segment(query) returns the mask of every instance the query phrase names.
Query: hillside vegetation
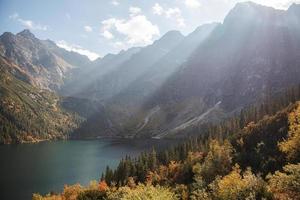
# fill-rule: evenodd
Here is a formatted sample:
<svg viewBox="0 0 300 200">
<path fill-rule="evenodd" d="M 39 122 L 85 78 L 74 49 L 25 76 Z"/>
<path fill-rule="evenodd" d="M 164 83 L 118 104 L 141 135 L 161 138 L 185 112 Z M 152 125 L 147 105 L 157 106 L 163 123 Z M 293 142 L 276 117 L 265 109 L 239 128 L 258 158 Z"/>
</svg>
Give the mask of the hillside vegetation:
<svg viewBox="0 0 300 200">
<path fill-rule="evenodd" d="M 1 64 L 0 83 L 0 133 L 1 131 L 0 140 L 0 144 L 20 143 L 27 142 L 35 142 L 40 140 L 61 139 L 68 137 L 68 133 L 75 128 L 76 128 L 81 120 L 78 116 L 64 111 L 60 106 L 60 98 L 50 91 L 39 89 L 17 78 L 8 70 L 13 68 L 13 66 L 3 58 L 0 59 Z"/>
<path fill-rule="evenodd" d="M 240 115 L 226 120 L 222 123 L 215 125 L 210 125 L 197 137 L 193 137 L 178 146 L 162 152 L 156 152 L 154 148 L 150 153 L 143 153 L 137 158 L 126 157 L 120 161 L 119 165 L 114 171 L 108 167 L 106 171 L 98 181 L 92 181 L 90 185 L 85 187 L 78 185 L 66 186 L 61 194 L 50 193 L 44 197 L 38 194 L 33 195 L 33 200 L 59 200 L 64 199 L 68 200 L 75 199 L 81 200 L 94 199 L 105 199 L 109 200 L 118 199 L 130 200 L 147 199 L 157 200 L 164 199 L 200 200 L 198 199 L 215 200 L 262 199 L 300 199 L 300 159 L 299 155 L 300 151 L 299 139 L 300 135 L 300 102 L 295 101 L 300 97 L 298 89 L 292 89 L 288 94 L 271 100 L 258 106 L 252 106 L 241 111 Z"/>
</svg>

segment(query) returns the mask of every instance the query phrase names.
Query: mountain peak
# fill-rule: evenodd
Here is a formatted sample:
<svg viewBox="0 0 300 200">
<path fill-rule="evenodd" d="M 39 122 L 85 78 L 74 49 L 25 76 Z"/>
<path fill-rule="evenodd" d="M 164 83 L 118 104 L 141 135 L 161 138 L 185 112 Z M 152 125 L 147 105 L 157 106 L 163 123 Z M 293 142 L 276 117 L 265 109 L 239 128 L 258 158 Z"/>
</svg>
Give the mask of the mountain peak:
<svg viewBox="0 0 300 200">
<path fill-rule="evenodd" d="M 181 32 L 174 30 L 170 31 L 169 31 L 166 33 L 159 39 L 154 42 L 154 44 L 159 44 L 164 46 L 167 45 L 167 47 L 170 43 L 174 43 L 174 41 L 179 41 L 183 39 L 184 37 L 181 33 Z"/>
<path fill-rule="evenodd" d="M 300 4 L 298 3 L 292 3 L 289 8 L 290 9 L 296 8 L 299 9 L 300 8 Z"/>
<path fill-rule="evenodd" d="M 261 10 L 270 9 L 275 10 L 275 8 L 260 4 L 250 1 L 245 1 L 247 2 L 240 2 L 236 3 L 236 4 L 233 9 L 233 10 L 236 9 L 252 9 Z"/>
<path fill-rule="evenodd" d="M 174 30 L 170 30 L 172 31 L 169 31 L 162 36 L 161 39 L 168 38 L 183 38 L 184 37 L 180 31 Z"/>
<path fill-rule="evenodd" d="M 300 12 L 300 4 L 295 3 L 291 4 L 292 5 L 288 8 L 288 12 L 296 13 L 299 14 Z"/>
<path fill-rule="evenodd" d="M 10 32 L 4 32 L 0 37 L 3 38 L 10 38 L 14 36 L 15 35 Z"/>
<path fill-rule="evenodd" d="M 18 34 L 16 35 L 21 36 L 25 38 L 32 39 L 36 39 L 35 35 L 32 33 L 31 33 L 29 29 L 24 29 L 24 30 L 18 33 Z"/>
<path fill-rule="evenodd" d="M 261 19 L 275 15 L 279 12 L 282 12 L 279 10 L 274 9 L 276 8 L 266 6 L 249 1 L 247 2 L 241 2 L 236 4 L 233 9 L 231 9 L 227 16 L 226 16 L 224 20 L 224 24 L 227 23 L 246 21 L 260 21 Z"/>
</svg>

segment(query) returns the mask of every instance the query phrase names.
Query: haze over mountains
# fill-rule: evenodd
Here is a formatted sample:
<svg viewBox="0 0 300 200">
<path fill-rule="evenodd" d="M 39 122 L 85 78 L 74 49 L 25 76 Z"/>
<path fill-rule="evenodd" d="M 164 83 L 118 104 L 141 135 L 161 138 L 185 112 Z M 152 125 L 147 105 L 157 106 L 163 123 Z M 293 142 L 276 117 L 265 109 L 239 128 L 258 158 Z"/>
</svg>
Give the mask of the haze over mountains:
<svg viewBox="0 0 300 200">
<path fill-rule="evenodd" d="M 132 48 L 115 55 L 110 54 L 91 63 L 85 56 L 59 48 L 54 42 L 40 40 L 27 30 L 14 35 L 10 33 L 4 33 L 0 38 L 0 49 L 1 61 L 7 65 L 1 64 L 1 76 L 3 81 L 11 76 L 22 84 L 30 85 L 28 93 L 31 103 L 22 103 L 21 110 L 34 107 L 39 101 L 32 101 L 31 90 L 38 91 L 44 89 L 51 95 L 60 95 L 54 110 L 44 112 L 62 113 L 69 116 L 73 125 L 67 129 L 44 130 L 43 135 L 36 130 L 32 131 L 23 126 L 24 121 L 18 120 L 20 125 L 10 129 L 22 130 L 17 133 L 43 139 L 56 134 L 63 135 L 69 132 L 71 137 L 78 138 L 90 138 L 107 136 L 112 137 L 178 137 L 185 136 L 184 131 L 208 122 L 217 122 L 231 115 L 246 106 L 263 100 L 266 96 L 279 93 L 290 86 L 300 84 L 300 5 L 294 4 L 286 11 L 273 9 L 250 2 L 237 4 L 229 13 L 222 24 L 215 23 L 202 25 L 189 35 L 183 36 L 179 31 L 170 31 L 149 46 Z M 14 105 L 17 99 L 22 102 L 24 97 L 12 97 L 2 88 L 0 92 L 1 110 L 1 121 L 11 125 L 15 124 L 16 117 L 3 114 L 5 110 Z M 1 138 L 1 143 L 21 142 L 27 138 L 14 135 L 5 129 L 6 136 Z M 7 84 L 8 90 L 15 91 L 15 80 Z M 37 118 L 45 113 L 35 113 Z M 10 98 L 10 104 L 4 103 Z M 30 113 L 24 113 L 24 119 Z M 17 89 L 16 93 L 25 91 Z M 81 118 L 86 119 L 82 124 Z M 47 123 L 48 118 L 42 123 Z"/>
</svg>

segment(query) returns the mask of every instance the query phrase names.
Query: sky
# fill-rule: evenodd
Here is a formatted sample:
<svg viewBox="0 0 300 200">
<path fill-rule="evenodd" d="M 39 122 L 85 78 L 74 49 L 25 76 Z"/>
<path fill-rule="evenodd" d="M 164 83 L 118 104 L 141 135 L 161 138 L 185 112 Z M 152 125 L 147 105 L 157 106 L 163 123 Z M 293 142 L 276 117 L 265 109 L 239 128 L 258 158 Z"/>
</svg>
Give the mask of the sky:
<svg viewBox="0 0 300 200">
<path fill-rule="evenodd" d="M 121 50 L 136 46 L 142 46 L 149 45 L 170 30 L 179 30 L 185 35 L 191 32 L 201 25 L 206 23 L 215 22 L 222 22 L 227 13 L 232 9 L 237 2 L 241 2 L 244 0 L 165 0 L 161 1 L 157 0 L 21 0 L 0 0 L 0 33 L 7 32 L 17 33 L 25 29 L 30 29 L 39 39 L 52 39 L 57 45 L 70 51 L 74 51 L 87 56 L 92 60 L 104 56 L 109 53 L 117 53 Z M 286 9 L 293 3 L 300 3 L 300 0 L 253 0 L 254 2 L 273 7 L 277 9 Z"/>
</svg>

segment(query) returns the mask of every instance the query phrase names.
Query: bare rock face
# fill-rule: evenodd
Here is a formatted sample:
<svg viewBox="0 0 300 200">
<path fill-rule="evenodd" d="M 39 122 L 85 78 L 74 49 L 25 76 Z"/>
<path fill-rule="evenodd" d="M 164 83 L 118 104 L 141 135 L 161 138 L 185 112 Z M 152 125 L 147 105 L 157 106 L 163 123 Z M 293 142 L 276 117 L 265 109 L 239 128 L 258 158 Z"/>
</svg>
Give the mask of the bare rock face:
<svg viewBox="0 0 300 200">
<path fill-rule="evenodd" d="M 46 89 L 53 90 L 58 90 L 63 83 L 68 71 L 73 68 L 76 67 L 75 63 L 70 63 L 66 61 L 66 57 L 63 53 L 67 54 L 71 53 L 57 47 L 54 42 L 51 49 L 46 42 L 38 39 L 28 30 L 25 30 L 15 35 L 11 33 L 7 32 L 0 36 L 0 54 L 19 66 L 32 78 L 31 82 L 36 86 Z M 89 62 L 87 58 L 83 56 L 79 55 L 74 55 L 81 58 L 80 66 L 82 65 Z"/>
</svg>

